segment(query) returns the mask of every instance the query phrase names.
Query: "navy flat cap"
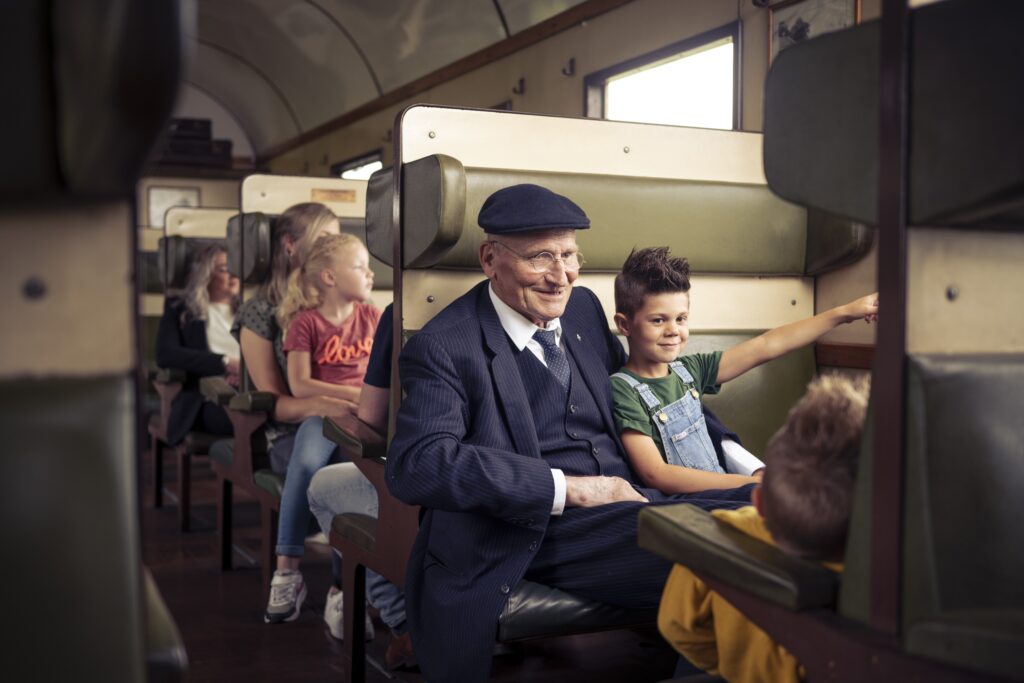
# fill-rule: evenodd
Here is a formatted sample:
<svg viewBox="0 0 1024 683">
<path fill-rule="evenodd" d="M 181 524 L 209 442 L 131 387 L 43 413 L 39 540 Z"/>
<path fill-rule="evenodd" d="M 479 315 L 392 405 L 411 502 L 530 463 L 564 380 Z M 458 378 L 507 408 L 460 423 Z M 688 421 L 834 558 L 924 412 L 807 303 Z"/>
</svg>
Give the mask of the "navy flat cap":
<svg viewBox="0 0 1024 683">
<path fill-rule="evenodd" d="M 487 233 L 497 235 L 548 229 L 586 229 L 590 227 L 589 219 L 583 210 L 568 198 L 534 184 L 519 184 L 496 191 L 484 202 L 478 217 L 478 223 Z"/>
</svg>

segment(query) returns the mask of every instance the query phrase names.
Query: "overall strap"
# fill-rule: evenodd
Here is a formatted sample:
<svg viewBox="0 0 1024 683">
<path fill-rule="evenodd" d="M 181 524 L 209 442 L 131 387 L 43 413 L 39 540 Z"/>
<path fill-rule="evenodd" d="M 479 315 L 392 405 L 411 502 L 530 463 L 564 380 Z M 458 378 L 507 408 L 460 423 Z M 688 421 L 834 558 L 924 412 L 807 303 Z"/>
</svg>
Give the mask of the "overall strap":
<svg viewBox="0 0 1024 683">
<path fill-rule="evenodd" d="M 677 360 L 670 363 L 669 364 L 670 369 L 686 384 L 694 384 L 695 380 L 686 368 L 684 364 Z"/>
<path fill-rule="evenodd" d="M 625 373 L 619 373 L 612 374 L 610 378 L 618 378 L 623 380 L 636 391 L 645 405 L 649 413 L 653 415 L 661 408 L 661 404 L 649 386 L 636 380 L 636 379 Z"/>
</svg>

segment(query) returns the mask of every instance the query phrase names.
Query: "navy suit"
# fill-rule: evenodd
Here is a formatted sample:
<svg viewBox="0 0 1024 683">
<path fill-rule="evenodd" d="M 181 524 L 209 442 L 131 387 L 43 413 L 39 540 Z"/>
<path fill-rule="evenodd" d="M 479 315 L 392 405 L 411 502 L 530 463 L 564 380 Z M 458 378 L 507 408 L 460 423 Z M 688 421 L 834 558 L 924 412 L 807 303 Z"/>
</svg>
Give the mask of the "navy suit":
<svg viewBox="0 0 1024 683">
<path fill-rule="evenodd" d="M 510 591 L 525 575 L 594 599 L 623 604 L 655 603 L 670 565 L 635 547 L 636 503 L 620 503 L 594 508 L 568 508 L 561 518 L 551 518 L 555 490 L 550 468 L 570 465 L 565 474 L 616 474 L 636 483 L 624 459 L 612 417 L 609 375 L 626 362 L 622 347 L 610 331 L 596 296 L 587 289 L 574 288 L 561 320 L 563 345 L 573 361 L 573 390 L 587 393 L 591 424 L 599 428 L 578 436 L 597 439 L 603 448 L 563 453 L 549 446 L 543 457 L 538 432 L 538 400 L 542 388 L 532 382 L 527 393 L 522 353 L 513 347 L 494 310 L 485 280 L 442 311 L 406 344 L 398 363 L 405 398 L 396 417 L 396 429 L 387 460 L 387 482 L 393 496 L 426 509 L 407 570 L 406 589 L 409 625 L 420 666 L 429 681 L 484 681 L 489 671 L 498 616 Z M 651 502 L 673 502 L 681 499 L 642 489 Z M 643 595 L 613 590 L 630 582 L 639 584 Z M 540 431 L 550 445 L 551 431 Z"/>
<path fill-rule="evenodd" d="M 160 368 L 182 370 L 186 372 L 186 379 L 181 390 L 172 403 L 168 427 L 168 445 L 177 445 L 195 425 L 211 433 L 228 435 L 232 433 L 231 424 L 223 408 L 210 404 L 204 409 L 204 399 L 199 390 L 199 378 L 226 374 L 222 356 L 208 350 L 205 321 L 189 317 L 182 323 L 185 305 L 179 298 L 168 298 L 165 302 L 165 309 L 158 328 L 155 359 Z"/>
</svg>

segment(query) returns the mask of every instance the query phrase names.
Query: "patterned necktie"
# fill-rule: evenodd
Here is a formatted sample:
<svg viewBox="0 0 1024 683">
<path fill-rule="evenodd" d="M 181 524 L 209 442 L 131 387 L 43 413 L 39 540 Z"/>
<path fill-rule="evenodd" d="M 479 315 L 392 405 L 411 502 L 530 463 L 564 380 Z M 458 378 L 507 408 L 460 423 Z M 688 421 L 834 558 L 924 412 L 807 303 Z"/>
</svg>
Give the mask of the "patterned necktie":
<svg viewBox="0 0 1024 683">
<path fill-rule="evenodd" d="M 564 389 L 568 390 L 570 381 L 570 370 L 565 352 L 557 344 L 554 330 L 542 330 L 538 329 L 532 337 L 543 347 L 544 358 L 548 368 Z"/>
</svg>

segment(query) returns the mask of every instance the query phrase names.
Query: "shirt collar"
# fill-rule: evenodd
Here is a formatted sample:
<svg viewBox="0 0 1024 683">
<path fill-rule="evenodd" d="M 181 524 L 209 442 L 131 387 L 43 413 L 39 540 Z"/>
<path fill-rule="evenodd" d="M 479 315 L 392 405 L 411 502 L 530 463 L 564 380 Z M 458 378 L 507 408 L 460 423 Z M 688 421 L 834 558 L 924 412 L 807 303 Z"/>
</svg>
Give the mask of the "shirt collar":
<svg viewBox="0 0 1024 683">
<path fill-rule="evenodd" d="M 523 350 L 529 342 L 533 340 L 533 335 L 540 328 L 512 308 L 498 297 L 494 291 L 493 286 L 489 283 L 488 290 L 490 298 L 503 328 L 519 351 Z M 557 318 L 548 322 L 545 330 L 555 330 L 556 344 L 560 344 L 561 331 L 560 320 Z"/>
</svg>

